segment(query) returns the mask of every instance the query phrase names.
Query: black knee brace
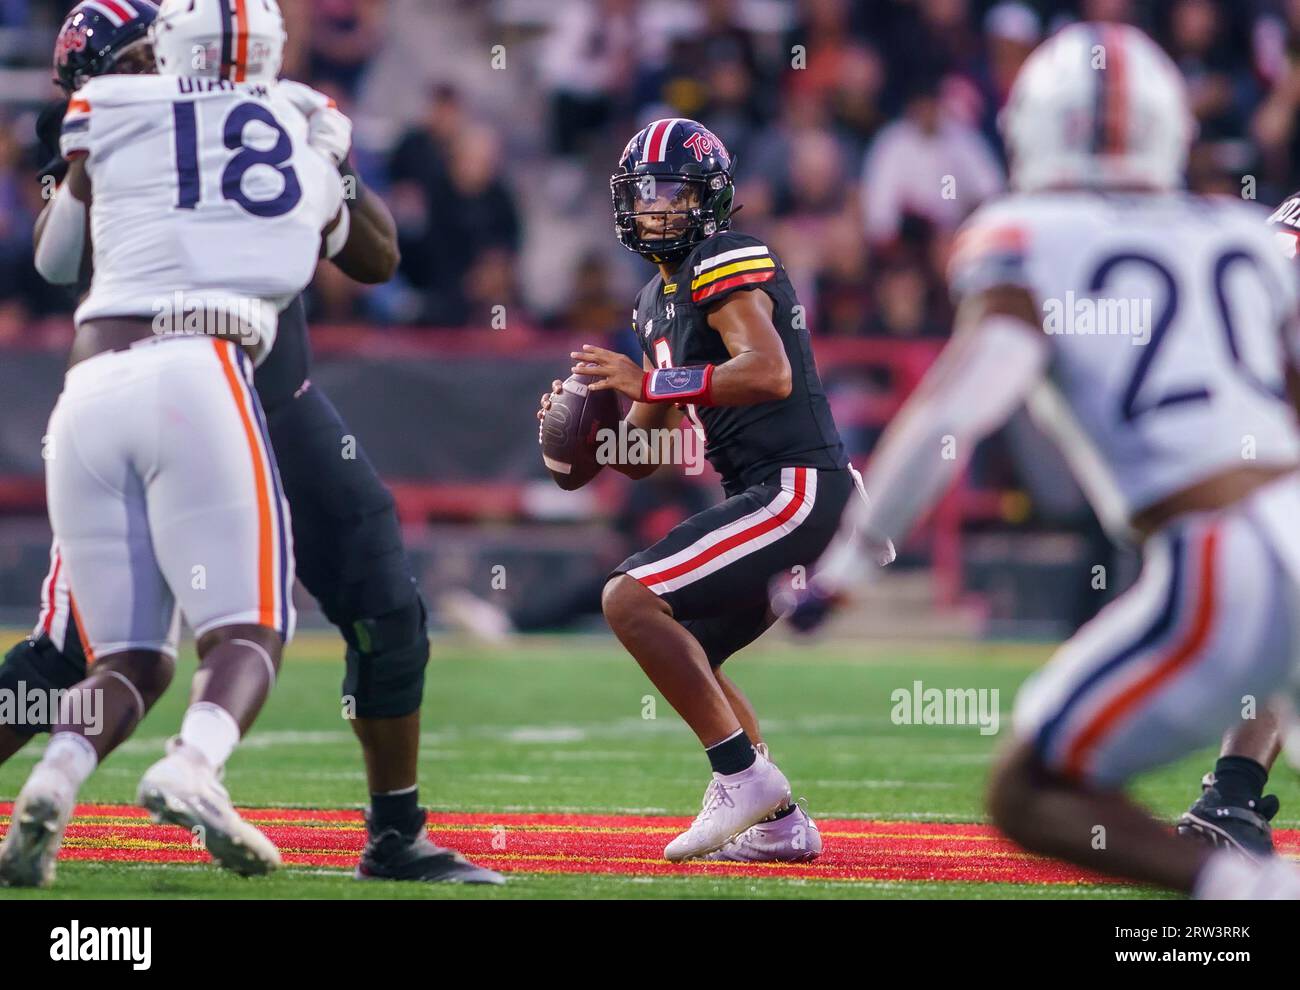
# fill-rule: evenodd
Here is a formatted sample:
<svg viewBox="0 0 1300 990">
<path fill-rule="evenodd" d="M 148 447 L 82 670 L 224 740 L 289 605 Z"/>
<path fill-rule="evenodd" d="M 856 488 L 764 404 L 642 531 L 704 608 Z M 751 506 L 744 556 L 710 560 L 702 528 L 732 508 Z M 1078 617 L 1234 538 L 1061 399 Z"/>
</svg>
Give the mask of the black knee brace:
<svg viewBox="0 0 1300 990">
<path fill-rule="evenodd" d="M 5 656 L 0 666 L 0 689 L 17 693 L 23 690 L 29 693 L 68 689 L 85 678 L 88 669 L 83 655 L 69 656 L 59 651 L 48 636 L 42 635 L 37 639 L 28 638 L 15 645 Z M 34 725 L 29 722 L 9 727 L 18 734 L 29 737 L 41 732 L 49 731 L 50 725 Z"/>
<path fill-rule="evenodd" d="M 346 657 L 346 670 L 342 689 L 345 702 L 351 702 L 355 716 L 362 718 L 393 718 L 408 715 L 418 710 L 422 702 L 425 670 L 429 657 L 426 609 L 422 598 L 417 591 L 407 606 L 376 618 L 358 619 L 342 627 L 348 646 Z"/>
</svg>

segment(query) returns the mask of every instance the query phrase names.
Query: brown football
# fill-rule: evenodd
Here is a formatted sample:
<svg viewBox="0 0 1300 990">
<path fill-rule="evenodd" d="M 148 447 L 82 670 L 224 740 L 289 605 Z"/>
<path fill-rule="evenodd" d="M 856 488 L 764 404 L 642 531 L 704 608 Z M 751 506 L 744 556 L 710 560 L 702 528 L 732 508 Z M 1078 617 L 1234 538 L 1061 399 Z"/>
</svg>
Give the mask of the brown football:
<svg viewBox="0 0 1300 990">
<path fill-rule="evenodd" d="M 564 381 L 561 394 L 552 396 L 551 405 L 542 422 L 541 433 L 543 460 L 555 481 L 563 490 L 576 490 L 590 481 L 603 465 L 597 461 L 598 435 L 602 429 L 617 430 L 621 415 L 618 393 L 611 389 L 591 391 L 587 387 L 597 379 L 591 376 L 574 374 Z"/>
</svg>

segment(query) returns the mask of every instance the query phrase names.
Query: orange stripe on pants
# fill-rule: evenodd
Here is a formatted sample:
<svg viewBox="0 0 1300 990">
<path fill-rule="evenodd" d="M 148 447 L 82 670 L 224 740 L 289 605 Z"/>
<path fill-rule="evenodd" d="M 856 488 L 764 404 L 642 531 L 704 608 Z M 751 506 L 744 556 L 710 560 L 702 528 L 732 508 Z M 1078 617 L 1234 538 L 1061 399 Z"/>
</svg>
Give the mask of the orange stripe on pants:
<svg viewBox="0 0 1300 990">
<path fill-rule="evenodd" d="M 227 341 L 212 340 L 240 417 L 251 458 L 255 482 L 258 524 L 258 624 L 275 629 L 275 581 L 270 496 L 270 487 L 261 454 L 257 433 L 244 401 L 244 391 L 230 356 L 230 347 L 236 346 Z"/>
<path fill-rule="evenodd" d="M 86 658 L 88 667 L 95 663 L 96 658 L 74 598 L 69 588 L 68 598 L 73 620 L 75 624 L 82 646 L 83 652 Z"/>
<path fill-rule="evenodd" d="M 1072 778 L 1081 778 L 1086 763 L 1101 738 L 1124 716 L 1192 661 L 1206 643 L 1213 622 L 1215 565 L 1218 535 L 1218 526 L 1214 524 L 1204 536 L 1201 546 L 1198 595 L 1193 622 L 1186 635 L 1159 664 L 1103 707 L 1075 739 L 1069 749 L 1065 763 L 1065 773 Z"/>
</svg>

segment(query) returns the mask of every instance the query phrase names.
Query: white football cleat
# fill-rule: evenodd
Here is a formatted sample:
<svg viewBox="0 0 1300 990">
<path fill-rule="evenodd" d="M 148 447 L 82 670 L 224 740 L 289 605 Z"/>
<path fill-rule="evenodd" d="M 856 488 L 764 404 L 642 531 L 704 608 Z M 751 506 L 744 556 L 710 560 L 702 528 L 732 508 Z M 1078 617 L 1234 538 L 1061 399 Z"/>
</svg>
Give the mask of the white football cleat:
<svg viewBox="0 0 1300 990">
<path fill-rule="evenodd" d="M 780 770 L 761 753 L 756 753 L 755 763 L 740 773 L 724 775 L 715 772 L 705 793 L 701 810 L 688 829 L 670 842 L 663 852 L 667 860 L 677 862 L 703 856 L 720 848 L 743 831 L 790 803 L 790 785 Z"/>
<path fill-rule="evenodd" d="M 822 850 L 822 839 L 817 825 L 796 803 L 790 812 L 779 819 L 759 822 L 740 834 L 705 858 L 717 861 L 752 862 L 807 862 L 817 858 Z"/>
<path fill-rule="evenodd" d="M 1300 868 L 1290 861 L 1280 856 L 1272 856 L 1257 860 L 1250 859 L 1233 849 L 1226 849 L 1213 854 L 1202 869 L 1193 890 L 1193 897 L 1202 900 L 1300 900 Z"/>
<path fill-rule="evenodd" d="M 9 827 L 0 846 L 0 885 L 19 887 L 45 887 L 54 881 L 56 861 L 63 837 L 75 806 L 76 784 L 55 764 L 41 762 L 36 765 L 15 802 Z"/>
<path fill-rule="evenodd" d="M 265 874 L 281 866 L 281 857 L 275 845 L 260 831 L 239 816 L 217 774 L 201 753 L 175 739 L 168 741 L 168 755 L 148 769 L 140 782 L 137 801 L 150 812 L 155 822 L 178 825 L 190 831 L 219 865 L 243 876 Z"/>
<path fill-rule="evenodd" d="M 500 646 L 508 644 L 515 631 L 508 614 L 500 607 L 467 591 L 453 590 L 444 594 L 438 601 L 440 617 L 446 625 L 484 644 Z"/>
</svg>

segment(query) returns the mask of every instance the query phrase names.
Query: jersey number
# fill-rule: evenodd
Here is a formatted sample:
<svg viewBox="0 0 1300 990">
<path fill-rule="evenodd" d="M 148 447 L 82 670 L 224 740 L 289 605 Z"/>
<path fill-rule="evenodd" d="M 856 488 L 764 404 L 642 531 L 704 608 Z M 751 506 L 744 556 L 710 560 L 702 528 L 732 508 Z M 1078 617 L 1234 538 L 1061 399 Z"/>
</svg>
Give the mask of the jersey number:
<svg viewBox="0 0 1300 990">
<path fill-rule="evenodd" d="M 249 102 L 235 105 L 226 117 L 222 127 L 225 147 L 236 152 L 227 163 L 221 178 L 222 195 L 250 214 L 264 218 L 283 216 L 293 210 L 302 199 L 302 191 L 295 169 L 288 163 L 293 151 L 291 139 L 271 112 L 259 104 Z M 191 210 L 197 207 L 201 198 L 201 180 L 198 156 L 197 117 L 195 103 L 178 101 L 174 106 L 178 184 L 177 208 Z M 266 200 L 253 200 L 244 194 L 242 184 L 245 174 L 256 165 L 265 165 L 277 170 L 284 181 L 279 196 Z M 251 148 L 243 143 L 246 126 L 255 121 L 270 127 L 277 134 L 275 146 L 266 150 Z"/>
<path fill-rule="evenodd" d="M 1178 283 L 1169 268 L 1156 258 L 1136 251 L 1111 255 L 1098 266 L 1089 283 L 1090 292 L 1096 296 L 1104 289 L 1115 269 L 1121 266 L 1145 267 L 1158 277 L 1165 290 L 1164 303 L 1156 319 L 1146 346 L 1142 348 L 1122 397 L 1120 414 L 1129 423 L 1154 410 L 1178 404 L 1205 401 L 1210 398 L 1210 390 L 1202 385 L 1188 386 L 1162 395 L 1154 400 L 1140 401 L 1144 383 L 1156 360 L 1160 348 L 1176 318 L 1179 306 Z M 1281 398 L 1281 389 L 1270 388 L 1247 367 L 1240 352 L 1226 289 L 1227 274 L 1238 265 L 1244 265 L 1263 279 L 1266 271 L 1255 256 L 1245 250 L 1233 249 L 1220 255 L 1213 264 L 1212 281 L 1219 322 L 1234 368 L 1250 385 L 1265 394 Z"/>
</svg>

